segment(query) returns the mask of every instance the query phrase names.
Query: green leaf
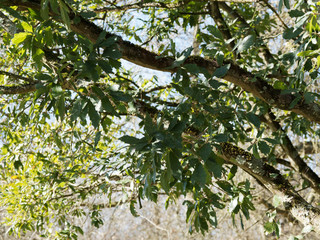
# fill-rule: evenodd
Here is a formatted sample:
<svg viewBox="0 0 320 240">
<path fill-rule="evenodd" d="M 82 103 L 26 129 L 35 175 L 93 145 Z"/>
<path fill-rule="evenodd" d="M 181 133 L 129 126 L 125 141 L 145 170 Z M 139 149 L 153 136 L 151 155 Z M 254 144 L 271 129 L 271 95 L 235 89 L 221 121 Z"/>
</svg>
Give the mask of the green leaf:
<svg viewBox="0 0 320 240">
<path fill-rule="evenodd" d="M 49 0 L 41 0 L 41 6 L 40 13 L 41 17 L 45 20 L 48 20 L 49 18 L 49 10 L 48 3 L 49 5 Z"/>
<path fill-rule="evenodd" d="M 261 141 L 258 143 L 259 149 L 262 153 L 266 155 L 269 154 L 270 150 L 270 148 L 268 144 L 264 141 Z"/>
<path fill-rule="evenodd" d="M 13 40 L 12 38 L 12 42 L 14 45 L 18 45 L 24 41 L 25 41 L 25 39 L 29 36 L 31 36 L 31 33 L 27 32 L 22 32 L 15 34 Z"/>
<path fill-rule="evenodd" d="M 202 187 L 206 184 L 207 177 L 207 173 L 204 168 L 202 164 L 198 163 L 200 164 L 197 164 L 193 173 L 191 179 L 192 182 L 197 183 Z"/>
<path fill-rule="evenodd" d="M 118 101 L 129 102 L 133 100 L 131 95 L 128 94 L 120 91 L 110 91 L 110 95 L 116 100 Z"/>
<path fill-rule="evenodd" d="M 71 120 L 72 122 L 76 120 L 76 119 L 81 116 L 80 115 L 84 106 L 87 103 L 80 98 L 78 98 L 75 102 L 72 108 L 71 113 Z"/>
<path fill-rule="evenodd" d="M 232 188 L 232 186 L 229 182 L 225 181 L 218 181 L 215 183 L 217 183 L 220 188 L 221 188 L 226 192 L 231 195 L 233 193 Z"/>
<path fill-rule="evenodd" d="M 301 99 L 302 97 L 299 95 L 290 103 L 289 108 L 290 109 L 294 108 L 296 105 L 297 103 L 298 105 L 298 103 Z"/>
<path fill-rule="evenodd" d="M 300 17 L 304 15 L 304 12 L 296 9 L 295 9 L 293 10 L 292 10 L 288 12 L 291 18 L 292 17 Z"/>
<path fill-rule="evenodd" d="M 202 159 L 202 160 L 206 161 L 208 159 L 212 152 L 212 148 L 210 144 L 207 143 L 205 144 L 199 149 L 197 153 L 198 153 L 198 154 Z"/>
<path fill-rule="evenodd" d="M 170 151 L 168 155 L 167 155 L 169 166 L 172 172 L 172 175 L 177 179 L 181 179 L 182 175 L 182 167 L 178 157 L 172 152 L 174 151 Z"/>
<path fill-rule="evenodd" d="M 150 136 L 155 132 L 156 128 L 156 127 L 153 122 L 152 119 L 148 113 L 147 113 L 145 118 L 144 121 L 144 128 L 147 134 Z"/>
<path fill-rule="evenodd" d="M 171 175 L 170 171 L 167 170 L 161 173 L 160 182 L 162 187 L 166 193 L 169 193 L 170 187 Z"/>
<path fill-rule="evenodd" d="M 290 9 L 290 0 L 284 0 L 284 4 L 287 9 Z"/>
<path fill-rule="evenodd" d="M 279 0 L 278 9 L 278 10 L 281 14 L 282 11 L 283 5 L 283 0 Z"/>
<path fill-rule="evenodd" d="M 227 86 L 227 84 L 219 82 L 219 81 L 213 79 L 209 81 L 210 86 L 215 89 L 219 88 L 221 86 Z"/>
<path fill-rule="evenodd" d="M 93 126 L 97 129 L 99 126 L 100 120 L 100 116 L 98 112 L 96 111 L 95 107 L 91 101 L 88 101 L 88 113 Z"/>
<path fill-rule="evenodd" d="M 222 165 L 217 160 L 219 159 L 213 154 L 211 154 L 209 158 L 205 161 L 205 165 L 208 170 L 208 171 L 213 173 L 214 177 L 218 179 L 221 178 L 222 174 L 222 169 L 223 171 Z"/>
<path fill-rule="evenodd" d="M 104 51 L 102 56 L 107 58 L 116 59 L 116 60 L 121 58 L 122 56 L 121 52 L 118 49 L 114 47 L 105 47 Z"/>
<path fill-rule="evenodd" d="M 39 67 L 39 69 L 41 65 L 42 66 L 43 59 L 44 53 L 45 52 L 41 49 L 39 48 L 38 47 L 34 53 L 33 53 L 32 57 L 35 62 Z"/>
<path fill-rule="evenodd" d="M 63 94 L 58 98 L 58 99 L 56 103 L 56 108 L 57 106 L 58 113 L 62 122 L 63 118 L 64 120 L 65 110 L 65 98 Z"/>
<path fill-rule="evenodd" d="M 217 38 L 221 40 L 223 40 L 223 36 L 221 32 L 218 30 L 218 28 L 212 25 L 209 25 L 207 28 L 210 33 Z"/>
<path fill-rule="evenodd" d="M 260 156 L 258 150 L 257 144 L 253 144 L 253 149 L 252 147 L 253 151 L 253 154 L 255 158 L 260 159 Z"/>
<path fill-rule="evenodd" d="M 315 98 L 314 94 L 310 92 L 305 92 L 307 93 L 304 93 L 303 97 L 305 101 L 306 104 L 310 104 L 310 103 L 314 102 Z"/>
<path fill-rule="evenodd" d="M 237 45 L 237 48 L 239 52 L 242 52 L 250 48 L 253 44 L 255 40 L 255 36 L 253 35 L 249 35 L 245 37 L 246 38 L 241 39 Z"/>
<path fill-rule="evenodd" d="M 134 205 L 135 203 L 135 201 L 131 201 L 130 204 L 130 210 L 131 214 L 135 217 L 139 217 L 139 215 L 136 210 Z"/>
<path fill-rule="evenodd" d="M 284 29 L 286 30 L 283 33 L 283 38 L 286 39 L 293 39 L 300 35 L 301 32 L 302 34 L 303 29 L 301 28 L 294 29 L 292 26 L 291 28 Z"/>
<path fill-rule="evenodd" d="M 33 30 L 32 26 L 26 22 L 24 21 L 22 22 L 21 23 L 21 24 L 24 30 L 28 32 L 32 32 Z"/>
<path fill-rule="evenodd" d="M 225 76 L 230 68 L 231 64 L 227 64 L 215 70 L 215 72 L 213 74 L 214 78 L 215 77 L 221 78 Z"/>
<path fill-rule="evenodd" d="M 214 136 L 213 140 L 216 142 L 227 142 L 229 138 L 227 134 L 218 134 Z"/>
<path fill-rule="evenodd" d="M 102 107 L 107 113 L 112 115 L 119 116 L 119 115 L 116 111 L 114 107 L 111 103 L 108 97 L 105 97 L 101 99 L 101 103 Z"/>
<path fill-rule="evenodd" d="M 189 57 L 193 49 L 194 48 L 190 47 L 186 49 L 181 53 L 181 54 L 173 63 L 171 68 L 174 68 L 179 66 L 183 64 L 185 60 Z"/>
<path fill-rule="evenodd" d="M 68 14 L 69 10 L 68 8 L 63 1 L 59 1 L 60 9 L 61 17 L 64 23 L 67 27 L 67 29 L 71 30 L 70 29 L 70 19 Z"/>
<path fill-rule="evenodd" d="M 94 142 L 94 146 L 95 148 L 98 144 L 100 140 L 101 136 L 101 131 L 97 131 L 99 132 L 96 132 Z"/>
<path fill-rule="evenodd" d="M 142 139 L 139 139 L 135 137 L 126 135 L 127 136 L 123 136 L 120 138 L 118 139 L 124 142 L 124 143 L 131 144 L 135 144 L 141 140 Z"/>
<path fill-rule="evenodd" d="M 54 13 L 59 14 L 59 8 L 58 1 L 56 0 L 49 0 L 51 8 L 52 9 Z"/>
<path fill-rule="evenodd" d="M 266 232 L 271 233 L 273 233 L 275 228 L 274 225 L 274 223 L 272 222 L 268 222 L 264 224 L 264 228 Z"/>
<path fill-rule="evenodd" d="M 21 160 L 18 160 L 14 161 L 14 168 L 17 170 L 19 170 L 19 168 L 23 169 L 23 162 L 22 164 Z"/>
<path fill-rule="evenodd" d="M 233 179 L 237 171 L 238 167 L 235 165 L 233 165 L 230 170 L 229 174 L 228 175 L 228 180 L 229 180 Z"/>
<path fill-rule="evenodd" d="M 258 130 L 260 127 L 261 122 L 260 120 L 256 115 L 250 112 L 246 114 L 246 117 L 250 123 L 251 122 Z"/>
<path fill-rule="evenodd" d="M 112 73 L 112 68 L 108 62 L 103 60 L 98 60 L 98 64 L 102 69 L 102 70 L 106 72 L 104 73 Z"/>
</svg>

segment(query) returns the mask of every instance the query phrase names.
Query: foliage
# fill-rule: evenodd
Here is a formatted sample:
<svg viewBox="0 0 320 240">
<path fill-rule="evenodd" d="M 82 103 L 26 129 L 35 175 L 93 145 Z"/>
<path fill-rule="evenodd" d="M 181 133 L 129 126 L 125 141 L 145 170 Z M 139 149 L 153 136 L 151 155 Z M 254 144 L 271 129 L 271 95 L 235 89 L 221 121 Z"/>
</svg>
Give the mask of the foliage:
<svg viewBox="0 0 320 240">
<path fill-rule="evenodd" d="M 1 179 L 0 204 L 7 213 L 6 223 L 10 225 L 10 232 L 19 235 L 27 231 L 37 231 L 41 236 L 62 239 L 75 239 L 84 231 L 72 219 L 87 215 L 96 228 L 104 224 L 100 215 L 101 205 L 93 200 L 94 196 L 101 195 L 110 200 L 110 207 L 129 202 L 131 212 L 137 216 L 135 208 L 142 198 L 156 202 L 160 193 L 168 196 L 168 204 L 183 195 L 190 197 L 184 203 L 187 207 L 186 220 L 190 225 L 190 232 L 197 231 L 204 233 L 212 226 L 217 226 L 216 210 L 227 208 L 232 219 L 243 226 L 243 215 L 247 220 L 255 209 L 252 184 L 248 180 L 240 182 L 234 179 L 243 161 L 242 155 L 252 159 L 264 159 L 266 163 L 275 168 L 279 166 L 279 155 L 291 158 L 294 164 L 281 173 L 290 181 L 295 172 L 305 178 L 295 185 L 295 189 L 310 186 L 318 192 L 317 180 L 301 170 L 307 160 L 298 157 L 290 141 L 291 137 L 309 140 L 319 137 L 319 90 L 317 86 L 320 63 L 319 50 L 319 4 L 311 1 L 296 1 L 280 0 L 277 7 L 265 1 L 256 4 L 265 11 L 257 11 L 252 3 L 196 1 L 114 1 L 68 1 L 60 0 L 8 1 L 0 0 L 3 17 L 15 31 L 11 33 L 4 23 L 1 29 L 0 61 L 1 123 Z M 228 160 L 220 150 L 225 141 L 248 149 L 250 154 L 242 150 L 235 155 L 228 154 L 240 164 Z M 172 74 L 156 73 L 152 76 L 132 70 L 122 58 L 138 65 Z M 275 215 L 270 214 L 270 221 L 264 224 L 266 232 L 280 234 L 280 227 Z M 193 41 L 199 45 L 201 54 L 194 56 L 192 47 Z M 189 31 L 199 28 L 193 40 Z M 285 48 L 278 47 L 281 41 L 285 42 Z M 122 198 L 115 202 L 114 195 Z M 286 15 L 286 24 L 282 19 Z"/>
</svg>

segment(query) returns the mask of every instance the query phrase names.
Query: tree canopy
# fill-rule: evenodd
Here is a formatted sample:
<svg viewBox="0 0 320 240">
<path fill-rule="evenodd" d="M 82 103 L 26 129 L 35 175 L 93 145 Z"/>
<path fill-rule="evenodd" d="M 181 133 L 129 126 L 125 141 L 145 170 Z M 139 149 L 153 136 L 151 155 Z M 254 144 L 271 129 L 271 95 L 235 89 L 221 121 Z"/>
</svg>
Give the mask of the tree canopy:
<svg viewBox="0 0 320 240">
<path fill-rule="evenodd" d="M 10 233 L 20 235 L 28 231 L 36 231 L 44 238 L 75 239 L 84 230 L 72 222 L 72 218 L 88 216 L 95 227 L 103 225 L 100 212 L 102 206 L 91 199 L 98 195 L 110 199 L 108 207 L 127 203 L 133 215 L 137 215 L 136 208 L 142 207 L 141 198 L 156 202 L 160 195 L 167 196 L 167 205 L 172 204 L 181 196 L 189 196 L 183 204 L 187 206 L 186 220 L 190 226 L 190 232 L 196 231 L 204 233 L 218 224 L 216 212 L 227 207 L 231 219 L 242 222 L 255 212 L 255 199 L 260 196 L 253 190 L 258 182 L 270 194 L 274 209 L 296 219 L 310 231 L 320 232 L 320 210 L 317 206 L 320 196 L 319 160 L 316 156 L 320 132 L 319 57 L 320 35 L 319 3 L 310 0 L 246 1 L 160 0 L 156 1 L 86 0 L 0 0 L 0 57 L 1 169 L 0 205 L 5 214 Z M 280 224 L 273 215 L 264 225 L 266 232 L 280 235 Z M 236 181 L 240 168 L 252 176 L 252 180 Z M 312 202 L 307 196 L 311 191 L 315 197 Z"/>
</svg>

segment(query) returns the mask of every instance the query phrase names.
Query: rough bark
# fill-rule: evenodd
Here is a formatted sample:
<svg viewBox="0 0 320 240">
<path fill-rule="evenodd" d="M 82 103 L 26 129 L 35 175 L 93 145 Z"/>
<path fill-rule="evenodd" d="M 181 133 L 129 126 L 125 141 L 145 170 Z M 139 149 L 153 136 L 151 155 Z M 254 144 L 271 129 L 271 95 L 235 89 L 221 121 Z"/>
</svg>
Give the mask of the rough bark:
<svg viewBox="0 0 320 240">
<path fill-rule="evenodd" d="M 222 157 L 228 162 L 238 166 L 247 172 L 261 182 L 271 192 L 275 195 L 280 196 L 284 205 L 286 210 L 292 214 L 292 216 L 305 225 L 311 225 L 316 232 L 320 233 L 320 209 L 315 207 L 310 204 L 305 200 L 295 191 L 293 187 L 286 179 L 282 177 L 281 173 L 276 169 L 269 165 L 265 163 L 260 159 L 255 158 L 253 155 L 229 143 L 222 143 L 220 152 Z"/>
</svg>

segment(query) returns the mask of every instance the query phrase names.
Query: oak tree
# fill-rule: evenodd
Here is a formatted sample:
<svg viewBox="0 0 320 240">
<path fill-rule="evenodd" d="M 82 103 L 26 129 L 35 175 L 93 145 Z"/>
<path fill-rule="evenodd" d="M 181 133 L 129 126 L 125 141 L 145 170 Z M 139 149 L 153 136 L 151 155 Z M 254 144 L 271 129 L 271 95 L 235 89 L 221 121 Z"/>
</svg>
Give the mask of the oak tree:
<svg viewBox="0 0 320 240">
<path fill-rule="evenodd" d="M 75 238 L 84 231 L 69 219 L 87 215 L 95 227 L 103 225 L 100 213 L 101 205 L 91 201 L 94 196 L 100 195 L 111 200 L 108 207 L 127 203 L 133 215 L 137 214 L 135 208 L 141 207 L 141 198 L 157 202 L 158 195 L 166 195 L 168 205 L 181 196 L 190 196 L 184 203 L 187 207 L 186 220 L 190 225 L 190 231 L 206 232 L 210 226 L 218 226 L 216 212 L 227 207 L 232 219 L 242 221 L 255 211 L 255 201 L 259 196 L 253 190 L 258 182 L 273 199 L 273 208 L 292 217 L 312 231 L 320 233 L 320 210 L 317 206 L 320 192 L 319 161 L 316 157 L 320 132 L 319 72 L 320 60 L 319 54 L 320 36 L 319 4 L 312 0 L 246 1 L 160 0 L 156 1 L 58 0 L 0 0 L 1 41 L 0 45 L 1 179 L 0 203 L 6 214 L 5 222 L 10 226 L 10 232 L 18 235 L 28 231 L 37 231 L 42 237 Z M 273 216 L 270 221 L 264 223 L 266 232 L 280 234 L 279 225 Z M 236 181 L 238 169 L 244 170 L 256 180 Z M 114 201 L 115 194 L 124 194 L 120 201 Z M 313 202 L 305 197 L 311 192 L 315 195 Z"/>
</svg>

